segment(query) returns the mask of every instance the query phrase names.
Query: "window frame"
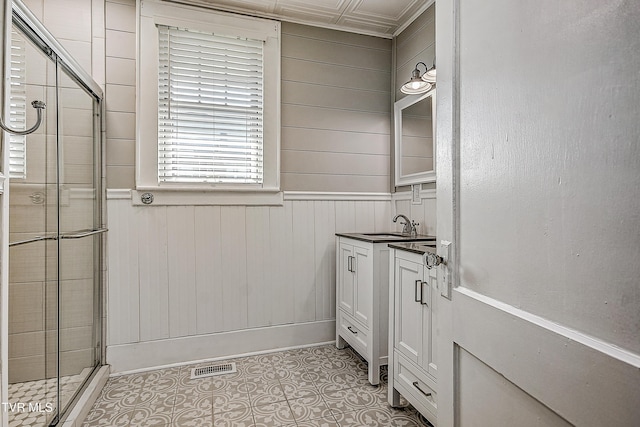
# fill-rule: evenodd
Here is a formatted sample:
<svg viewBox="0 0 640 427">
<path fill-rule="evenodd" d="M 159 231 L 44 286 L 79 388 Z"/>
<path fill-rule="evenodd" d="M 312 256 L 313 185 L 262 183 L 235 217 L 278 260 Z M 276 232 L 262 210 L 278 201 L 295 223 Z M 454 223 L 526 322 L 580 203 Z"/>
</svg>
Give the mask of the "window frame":
<svg viewBox="0 0 640 427">
<path fill-rule="evenodd" d="M 152 1 L 143 1 L 139 7 L 139 31 L 137 75 L 136 163 L 136 190 L 141 191 L 183 192 L 198 191 L 213 204 L 225 204 L 225 199 L 230 200 L 229 204 L 238 204 L 238 194 L 242 195 L 243 204 L 270 204 L 264 193 L 273 193 L 273 204 L 279 204 L 282 200 L 280 189 L 280 130 L 281 126 L 280 101 L 281 69 L 280 63 L 281 39 L 281 24 L 277 21 L 232 14 L 183 5 L 174 5 Z M 263 184 L 176 183 L 158 182 L 158 93 L 159 37 L 156 25 L 164 25 L 230 36 L 244 37 L 264 41 L 264 95 Z M 256 194 L 255 202 L 251 200 L 250 194 Z M 169 200 L 166 194 L 160 199 Z"/>
</svg>

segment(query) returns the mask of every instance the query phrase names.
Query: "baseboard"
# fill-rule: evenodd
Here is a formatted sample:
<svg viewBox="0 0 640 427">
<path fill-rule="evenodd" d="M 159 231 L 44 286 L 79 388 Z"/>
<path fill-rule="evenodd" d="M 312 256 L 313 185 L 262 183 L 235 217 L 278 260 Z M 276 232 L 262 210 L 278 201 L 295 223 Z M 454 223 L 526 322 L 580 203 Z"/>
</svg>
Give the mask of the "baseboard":
<svg viewBox="0 0 640 427">
<path fill-rule="evenodd" d="M 107 362 L 111 367 L 111 373 L 120 373 L 145 370 L 203 360 L 212 360 L 256 353 L 323 343 L 335 340 L 335 320 L 324 321 L 274 326 L 203 335 L 151 341 L 137 343 L 107 346 Z"/>
</svg>

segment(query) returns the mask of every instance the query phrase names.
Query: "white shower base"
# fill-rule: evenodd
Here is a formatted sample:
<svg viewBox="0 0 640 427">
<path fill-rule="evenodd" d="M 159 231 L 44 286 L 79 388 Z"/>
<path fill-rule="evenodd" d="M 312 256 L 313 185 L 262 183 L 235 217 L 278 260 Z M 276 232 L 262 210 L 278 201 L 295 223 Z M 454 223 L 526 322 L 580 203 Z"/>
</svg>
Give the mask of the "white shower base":
<svg viewBox="0 0 640 427">
<path fill-rule="evenodd" d="M 26 406 L 25 410 L 8 410 L 9 420 L 9 427 L 36 427 L 47 426 L 51 421 L 55 414 L 56 404 L 56 378 L 40 380 L 9 384 L 8 393 L 8 400 L 12 405 L 23 404 Z M 83 382 L 91 372 L 93 368 L 85 368 L 82 372 L 76 375 L 60 377 L 60 397 L 62 408 L 67 405 Z M 28 404 L 35 405 L 30 409 L 37 409 L 29 411 Z M 51 405 L 49 408 L 47 404 Z"/>
</svg>

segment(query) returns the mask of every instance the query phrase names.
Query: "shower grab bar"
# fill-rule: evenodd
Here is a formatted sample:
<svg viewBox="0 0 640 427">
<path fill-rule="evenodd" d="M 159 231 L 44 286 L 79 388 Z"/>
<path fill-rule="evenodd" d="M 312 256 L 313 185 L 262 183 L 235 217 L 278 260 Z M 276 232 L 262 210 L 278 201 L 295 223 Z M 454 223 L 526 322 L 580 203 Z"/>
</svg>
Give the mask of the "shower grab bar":
<svg viewBox="0 0 640 427">
<path fill-rule="evenodd" d="M 39 127 L 41 123 L 42 117 L 42 110 L 45 109 L 46 105 L 43 101 L 35 100 L 30 104 L 37 110 L 37 118 L 36 122 L 32 128 L 25 130 L 21 131 L 13 129 L 7 126 L 2 119 L 0 115 L 0 127 L 7 132 L 16 135 L 27 135 L 32 133 L 36 131 Z"/>
<path fill-rule="evenodd" d="M 106 228 L 99 228 L 101 229 L 87 230 L 82 230 L 73 234 L 65 234 L 49 236 L 36 236 L 33 238 L 23 240 L 9 243 L 9 247 L 17 246 L 40 241 L 52 240 L 65 239 L 77 239 L 94 235 L 103 233 L 109 230 Z"/>
</svg>

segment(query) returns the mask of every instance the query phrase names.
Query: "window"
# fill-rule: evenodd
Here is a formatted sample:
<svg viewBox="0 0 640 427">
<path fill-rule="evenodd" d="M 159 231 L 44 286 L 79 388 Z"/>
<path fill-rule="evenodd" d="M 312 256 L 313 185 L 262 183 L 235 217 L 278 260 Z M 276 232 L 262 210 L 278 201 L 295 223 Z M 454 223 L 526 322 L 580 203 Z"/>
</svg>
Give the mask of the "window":
<svg viewBox="0 0 640 427">
<path fill-rule="evenodd" d="M 159 49 L 158 172 L 159 182 L 203 183 L 239 183 L 262 184 L 263 180 L 262 138 L 263 134 L 263 41 L 229 37 L 159 25 Z"/>
<path fill-rule="evenodd" d="M 26 129 L 27 102 L 26 99 L 26 43 L 23 37 L 13 30 L 11 33 L 11 55 L 10 78 L 10 92 L 9 96 L 10 108 L 9 127 L 20 130 Z M 9 134 L 9 177 L 12 179 L 26 179 L 26 135 L 21 135 Z"/>
<path fill-rule="evenodd" d="M 224 203 L 223 199 L 229 195 L 235 204 L 269 204 L 266 193 L 277 194 L 278 201 L 283 199 L 279 189 L 280 113 L 280 22 L 212 11 L 201 8 L 146 0 L 140 7 L 140 43 L 137 67 L 138 76 L 137 147 L 136 188 L 141 191 L 168 191 L 155 200 L 166 200 L 171 193 L 184 200 L 186 195 L 179 196 L 171 191 L 202 190 L 199 201 L 207 199 L 213 204 Z M 257 201 L 250 202 L 253 193 Z"/>
</svg>

